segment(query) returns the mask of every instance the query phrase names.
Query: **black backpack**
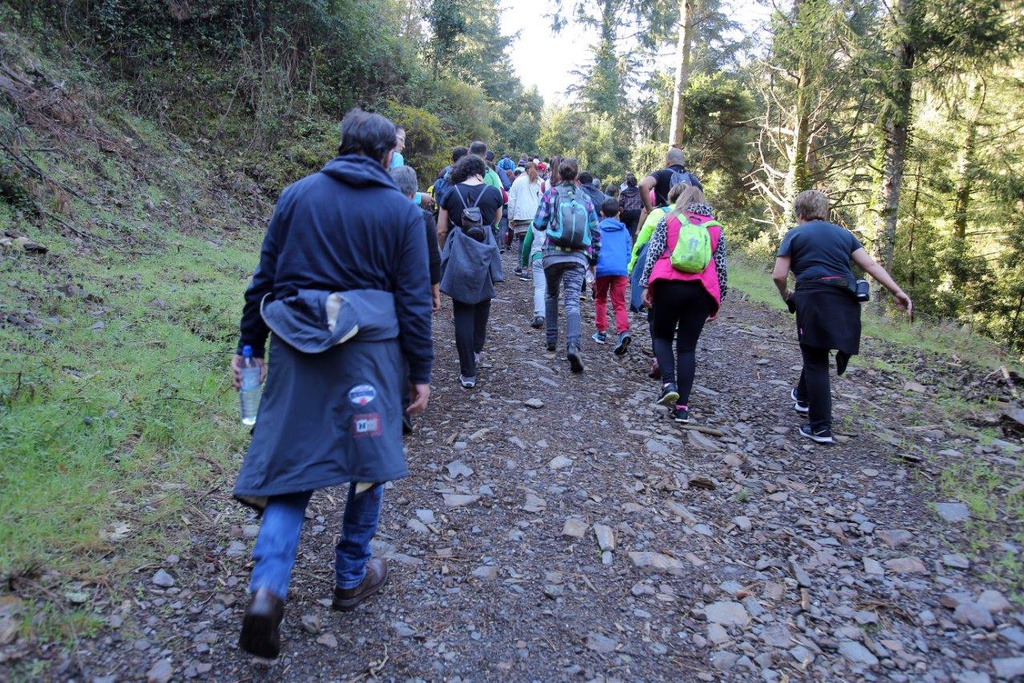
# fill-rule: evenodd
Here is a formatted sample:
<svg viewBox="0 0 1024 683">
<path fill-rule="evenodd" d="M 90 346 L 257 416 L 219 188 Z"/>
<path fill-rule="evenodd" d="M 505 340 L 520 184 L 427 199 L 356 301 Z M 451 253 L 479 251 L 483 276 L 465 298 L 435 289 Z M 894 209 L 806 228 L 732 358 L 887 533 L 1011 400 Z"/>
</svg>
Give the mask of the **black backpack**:
<svg viewBox="0 0 1024 683">
<path fill-rule="evenodd" d="M 478 202 L 486 190 L 486 186 L 481 186 L 481 191 L 476 198 L 472 205 L 467 205 L 457 185 L 452 188 L 458 196 L 463 206 L 463 211 L 461 219 L 461 227 L 463 232 L 468 236 L 479 242 L 484 242 L 486 238 L 486 234 L 481 210 L 478 206 Z"/>
</svg>

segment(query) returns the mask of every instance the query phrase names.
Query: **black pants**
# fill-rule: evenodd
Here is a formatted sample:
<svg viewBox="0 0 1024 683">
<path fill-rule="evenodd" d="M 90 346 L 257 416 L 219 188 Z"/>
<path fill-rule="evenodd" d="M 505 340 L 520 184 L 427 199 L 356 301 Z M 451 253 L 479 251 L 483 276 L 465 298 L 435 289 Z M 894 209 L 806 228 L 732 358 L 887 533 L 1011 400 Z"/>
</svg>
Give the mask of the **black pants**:
<svg viewBox="0 0 1024 683">
<path fill-rule="evenodd" d="M 462 377 L 476 378 L 476 363 L 474 354 L 482 351 L 485 343 L 491 300 L 487 300 L 476 304 L 466 304 L 453 299 L 455 337 Z"/>
<path fill-rule="evenodd" d="M 620 219 L 626 226 L 632 240 L 634 240 L 637 232 L 639 218 L 642 212 L 641 210 L 623 210 L 620 215 Z"/>
<path fill-rule="evenodd" d="M 676 383 L 679 394 L 678 405 L 687 405 L 694 380 L 696 368 L 695 347 L 712 308 L 713 300 L 699 281 L 656 280 L 653 284 L 654 314 L 652 329 L 652 338 L 655 354 L 661 369 L 663 383 Z M 676 355 L 673 354 L 672 343 L 674 337 L 676 341 Z"/>
<path fill-rule="evenodd" d="M 829 370 L 830 350 L 801 344 L 800 347 L 803 358 L 803 365 L 797 389 L 797 400 L 809 402 L 809 422 L 812 430 L 817 431 L 826 428 L 831 428 L 831 396 Z"/>
</svg>

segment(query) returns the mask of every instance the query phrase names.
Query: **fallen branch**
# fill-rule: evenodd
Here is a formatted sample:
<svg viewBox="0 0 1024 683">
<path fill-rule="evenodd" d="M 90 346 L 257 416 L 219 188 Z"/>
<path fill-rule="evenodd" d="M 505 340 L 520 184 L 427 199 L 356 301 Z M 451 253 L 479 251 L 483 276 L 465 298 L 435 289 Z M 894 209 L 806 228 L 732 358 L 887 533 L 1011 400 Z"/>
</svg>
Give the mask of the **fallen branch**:
<svg viewBox="0 0 1024 683">
<path fill-rule="evenodd" d="M 1020 395 L 1016 388 L 1006 367 L 1001 365 L 1000 369 L 1001 373 L 1009 388 L 1014 398 L 1020 400 Z"/>
</svg>

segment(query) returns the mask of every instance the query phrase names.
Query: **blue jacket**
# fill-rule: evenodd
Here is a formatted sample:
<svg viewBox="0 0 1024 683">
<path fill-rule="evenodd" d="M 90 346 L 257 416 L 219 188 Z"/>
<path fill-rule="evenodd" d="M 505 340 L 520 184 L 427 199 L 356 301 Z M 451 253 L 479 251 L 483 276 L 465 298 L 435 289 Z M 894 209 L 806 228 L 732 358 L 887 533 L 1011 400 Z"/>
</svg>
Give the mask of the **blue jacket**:
<svg viewBox="0 0 1024 683">
<path fill-rule="evenodd" d="M 625 224 L 613 218 L 603 218 L 598 227 L 602 234 L 601 241 L 601 249 L 598 256 L 596 267 L 596 277 L 615 276 L 627 276 L 631 251 L 631 245 L 630 236 Z"/>
<path fill-rule="evenodd" d="M 379 290 L 394 294 L 401 350 L 410 366 L 410 381 L 429 384 L 433 354 L 431 327 L 432 302 L 423 212 L 398 190 L 380 163 L 362 155 L 347 155 L 330 160 L 323 169 L 287 187 L 280 196 L 263 243 L 259 264 L 246 292 L 238 349 L 250 344 L 256 357 L 263 357 L 269 329 L 260 315 L 260 304 L 267 294 L 273 300 L 283 300 L 303 290 L 342 292 L 353 290 Z"/>
</svg>

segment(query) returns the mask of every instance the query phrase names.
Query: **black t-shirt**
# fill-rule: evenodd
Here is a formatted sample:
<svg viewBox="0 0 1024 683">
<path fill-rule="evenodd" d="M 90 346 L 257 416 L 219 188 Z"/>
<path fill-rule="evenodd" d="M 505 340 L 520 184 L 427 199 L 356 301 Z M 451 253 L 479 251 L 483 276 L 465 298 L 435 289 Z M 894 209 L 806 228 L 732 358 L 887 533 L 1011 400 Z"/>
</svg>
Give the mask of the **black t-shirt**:
<svg viewBox="0 0 1024 683">
<path fill-rule="evenodd" d="M 480 198 L 477 204 L 481 211 L 484 226 L 493 225 L 496 214 L 503 204 L 502 194 L 495 188 L 487 184 L 471 185 L 459 183 L 443 198 L 441 206 L 448 212 L 449 222 L 455 226 L 461 226 L 462 216 L 464 206 L 472 206 L 478 197 Z M 461 195 L 463 201 L 460 201 L 459 195 Z"/>
<path fill-rule="evenodd" d="M 854 278 L 850 264 L 852 252 L 864 247 L 854 235 L 842 227 L 823 221 L 818 220 L 806 223 L 788 231 L 778 249 L 777 256 L 791 258 L 791 268 L 798 283 L 829 277 L 845 277 L 852 285 Z"/>
</svg>

